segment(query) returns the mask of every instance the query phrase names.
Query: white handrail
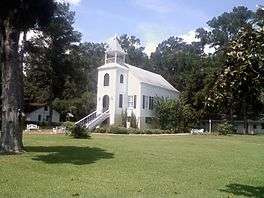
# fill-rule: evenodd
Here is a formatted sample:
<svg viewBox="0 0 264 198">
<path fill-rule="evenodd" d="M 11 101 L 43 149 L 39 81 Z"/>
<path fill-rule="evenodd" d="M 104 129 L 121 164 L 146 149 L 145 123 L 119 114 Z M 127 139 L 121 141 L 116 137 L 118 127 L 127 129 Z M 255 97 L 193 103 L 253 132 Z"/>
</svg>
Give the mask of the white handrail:
<svg viewBox="0 0 264 198">
<path fill-rule="evenodd" d="M 97 113 L 97 111 L 95 111 L 93 112 L 80 120 L 75 123 L 75 125 L 76 125 L 87 119 L 93 115 Z"/>
<path fill-rule="evenodd" d="M 94 119 L 89 122 L 86 127 L 90 129 L 92 129 L 98 125 L 98 124 L 102 123 L 102 122 L 98 123 L 97 124 L 98 120 L 102 119 L 103 122 L 104 120 L 110 115 L 109 112 L 111 111 L 108 110 L 98 116 Z"/>
<path fill-rule="evenodd" d="M 100 114 L 97 114 L 97 111 L 92 112 L 92 113 L 75 123 L 75 125 L 77 125 L 91 129 L 98 125 L 99 122 L 99 124 L 102 123 L 101 120 L 105 120 L 110 115 L 110 111 L 108 108 L 108 110 Z"/>
</svg>

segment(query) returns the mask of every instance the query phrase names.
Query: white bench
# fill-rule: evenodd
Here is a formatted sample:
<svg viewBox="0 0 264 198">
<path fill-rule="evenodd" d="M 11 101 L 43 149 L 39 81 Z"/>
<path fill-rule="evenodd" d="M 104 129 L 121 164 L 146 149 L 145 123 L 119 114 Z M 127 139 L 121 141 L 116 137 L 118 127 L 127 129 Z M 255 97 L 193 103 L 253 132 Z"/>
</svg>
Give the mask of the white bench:
<svg viewBox="0 0 264 198">
<path fill-rule="evenodd" d="M 27 126 L 27 130 L 39 130 L 39 126 L 34 124 L 28 124 Z"/>
<path fill-rule="evenodd" d="M 205 133 L 204 129 L 192 129 L 191 132 L 191 134 L 204 134 Z"/>
</svg>

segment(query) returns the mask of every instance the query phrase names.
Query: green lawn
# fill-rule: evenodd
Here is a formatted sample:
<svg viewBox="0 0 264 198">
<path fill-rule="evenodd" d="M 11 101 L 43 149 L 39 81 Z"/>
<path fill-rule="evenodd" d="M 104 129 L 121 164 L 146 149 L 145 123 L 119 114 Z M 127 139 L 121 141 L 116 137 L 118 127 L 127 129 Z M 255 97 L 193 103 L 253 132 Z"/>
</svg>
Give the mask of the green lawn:
<svg viewBox="0 0 264 198">
<path fill-rule="evenodd" d="M 167 197 L 234 197 L 238 196 L 245 197 L 264 197 L 264 136 L 229 136 L 225 137 L 203 136 L 121 136 L 93 135 L 91 139 L 85 140 L 78 140 L 62 135 L 26 135 L 24 139 L 27 152 L 23 155 L 11 156 L 0 156 L 0 197 L 64 197 Z"/>
</svg>

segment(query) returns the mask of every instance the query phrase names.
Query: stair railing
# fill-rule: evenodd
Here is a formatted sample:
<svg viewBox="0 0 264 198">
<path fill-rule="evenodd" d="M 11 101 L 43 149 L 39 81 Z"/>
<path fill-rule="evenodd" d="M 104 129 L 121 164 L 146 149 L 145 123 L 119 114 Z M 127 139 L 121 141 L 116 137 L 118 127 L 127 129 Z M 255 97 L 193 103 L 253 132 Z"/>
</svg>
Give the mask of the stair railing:
<svg viewBox="0 0 264 198">
<path fill-rule="evenodd" d="M 110 111 L 108 110 L 98 116 L 96 118 L 92 120 L 88 123 L 87 123 L 86 127 L 89 129 L 92 129 L 101 124 L 104 120 L 110 116 L 109 112 L 110 114 Z"/>
<path fill-rule="evenodd" d="M 87 116 L 76 122 L 75 125 L 81 126 L 82 127 L 89 123 L 90 122 L 97 117 L 97 111 L 95 111 L 93 112 Z"/>
</svg>

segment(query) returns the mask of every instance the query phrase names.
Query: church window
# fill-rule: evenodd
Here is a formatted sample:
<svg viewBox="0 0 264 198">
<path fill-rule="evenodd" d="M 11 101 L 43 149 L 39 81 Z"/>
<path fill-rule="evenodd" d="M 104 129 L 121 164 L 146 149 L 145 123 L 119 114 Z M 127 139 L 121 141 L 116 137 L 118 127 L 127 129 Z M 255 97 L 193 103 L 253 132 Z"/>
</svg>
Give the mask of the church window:
<svg viewBox="0 0 264 198">
<path fill-rule="evenodd" d="M 124 77 L 122 73 L 120 76 L 120 83 L 124 83 Z"/>
<path fill-rule="evenodd" d="M 134 105 L 133 102 L 133 96 L 128 96 L 128 108 L 131 109 L 132 109 Z"/>
<path fill-rule="evenodd" d="M 149 97 L 149 109 L 152 110 L 154 109 L 154 97 Z"/>
<path fill-rule="evenodd" d="M 109 86 L 109 81 L 110 77 L 108 73 L 107 72 L 104 76 L 104 86 Z"/>
<path fill-rule="evenodd" d="M 148 96 L 143 95 L 142 107 L 143 109 L 147 109 L 148 107 Z"/>
</svg>

